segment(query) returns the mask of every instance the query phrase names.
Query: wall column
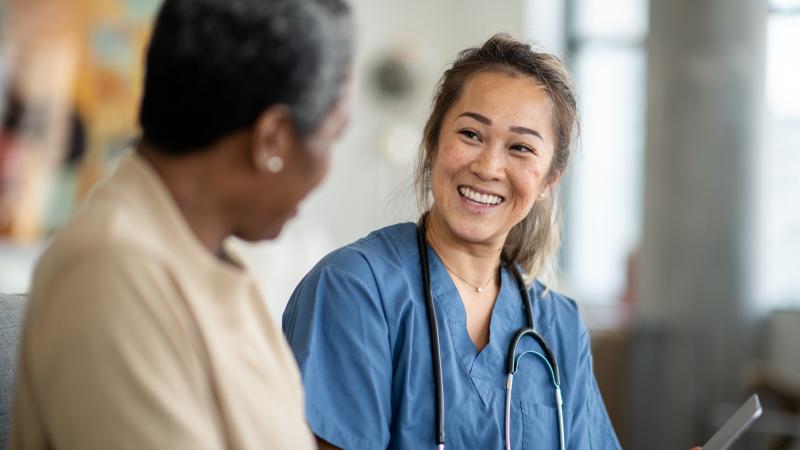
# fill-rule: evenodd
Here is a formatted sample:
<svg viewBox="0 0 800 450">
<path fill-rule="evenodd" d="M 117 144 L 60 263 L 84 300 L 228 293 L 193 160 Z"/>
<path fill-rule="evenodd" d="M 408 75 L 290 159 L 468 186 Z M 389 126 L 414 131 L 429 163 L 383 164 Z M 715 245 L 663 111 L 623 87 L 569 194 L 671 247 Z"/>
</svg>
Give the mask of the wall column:
<svg viewBox="0 0 800 450">
<path fill-rule="evenodd" d="M 749 278 L 751 261 L 753 198 L 755 186 L 755 155 L 760 142 L 760 125 L 762 113 L 767 9 L 766 0 L 656 0 L 650 2 L 650 32 L 647 45 L 648 54 L 647 113 L 644 222 L 639 303 L 633 346 L 628 448 L 687 449 L 693 444 L 702 444 L 711 431 L 710 414 L 721 401 L 739 401 L 742 363 L 750 356 L 748 313 L 752 300 Z"/>
</svg>

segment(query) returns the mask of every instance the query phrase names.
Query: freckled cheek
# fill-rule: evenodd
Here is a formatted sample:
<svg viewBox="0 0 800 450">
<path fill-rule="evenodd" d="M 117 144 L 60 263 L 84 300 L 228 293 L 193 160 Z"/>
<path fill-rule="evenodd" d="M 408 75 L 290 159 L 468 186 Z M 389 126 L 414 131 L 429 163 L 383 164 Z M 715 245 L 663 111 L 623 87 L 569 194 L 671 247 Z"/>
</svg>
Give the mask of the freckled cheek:
<svg viewBox="0 0 800 450">
<path fill-rule="evenodd" d="M 446 144 L 440 147 L 437 157 L 434 163 L 434 175 L 438 174 L 442 176 L 449 177 L 455 175 L 461 170 L 468 166 L 469 162 L 467 153 L 457 145 L 448 145 Z"/>
<path fill-rule="evenodd" d="M 433 164 L 433 178 L 438 179 L 438 181 L 442 182 L 455 176 L 464 165 L 460 157 L 456 153 L 450 152 L 444 153 L 441 151 L 447 151 L 447 149 L 441 149 L 439 154 Z"/>
<path fill-rule="evenodd" d="M 525 172 L 517 173 L 510 176 L 510 183 L 514 194 L 515 206 L 523 208 L 530 208 L 535 201 L 538 190 L 539 183 L 541 179 L 536 172 L 526 171 Z"/>
</svg>

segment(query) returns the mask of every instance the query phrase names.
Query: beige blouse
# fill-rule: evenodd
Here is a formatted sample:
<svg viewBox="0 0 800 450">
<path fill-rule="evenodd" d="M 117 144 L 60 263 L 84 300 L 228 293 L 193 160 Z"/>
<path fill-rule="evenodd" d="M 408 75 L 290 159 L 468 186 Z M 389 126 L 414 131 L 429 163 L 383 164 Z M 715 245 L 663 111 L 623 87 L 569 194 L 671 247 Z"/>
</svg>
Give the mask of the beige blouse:
<svg viewBox="0 0 800 450">
<path fill-rule="evenodd" d="M 127 156 L 113 175 L 94 191 L 86 205 L 57 236 L 37 265 L 21 342 L 10 449 L 133 449 L 315 449 L 314 439 L 305 422 L 301 382 L 294 358 L 252 278 L 241 266 L 220 261 L 204 248 L 192 233 L 159 177 L 146 161 L 134 153 Z"/>
</svg>

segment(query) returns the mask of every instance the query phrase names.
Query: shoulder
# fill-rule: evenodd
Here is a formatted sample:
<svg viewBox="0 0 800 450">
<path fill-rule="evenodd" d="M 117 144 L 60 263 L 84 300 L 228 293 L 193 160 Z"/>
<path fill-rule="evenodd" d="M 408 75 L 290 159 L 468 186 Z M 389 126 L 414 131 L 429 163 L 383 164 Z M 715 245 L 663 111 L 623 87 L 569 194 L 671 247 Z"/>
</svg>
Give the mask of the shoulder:
<svg viewBox="0 0 800 450">
<path fill-rule="evenodd" d="M 103 197 L 95 196 L 54 237 L 37 264 L 37 274 L 48 273 L 47 278 L 63 276 L 81 266 L 97 264 L 102 268 L 107 266 L 110 270 L 139 265 L 149 261 L 162 260 L 165 253 L 164 246 L 158 245 L 155 233 L 146 221 L 120 203 L 110 204 Z"/>
<path fill-rule="evenodd" d="M 528 290 L 534 295 L 543 303 L 543 307 L 551 309 L 558 312 L 563 315 L 578 316 L 579 312 L 577 302 L 573 299 L 562 293 L 551 288 L 536 280 Z"/>
<path fill-rule="evenodd" d="M 174 259 L 174 246 L 170 245 L 175 239 L 175 234 L 188 231 L 187 227 L 175 226 L 176 216 L 180 215 L 171 196 L 152 168 L 135 155 L 129 155 L 102 181 L 95 186 L 85 201 L 64 227 L 56 233 L 42 260 L 44 265 L 52 266 L 54 273 L 97 255 L 108 261 L 117 261 L 119 255 L 123 258 L 130 254 L 145 256 L 149 259 Z"/>
<path fill-rule="evenodd" d="M 122 285 L 123 280 L 134 286 L 152 282 L 154 278 L 164 278 L 169 270 L 168 264 L 157 252 L 141 246 L 123 238 L 116 237 L 113 233 L 97 227 L 80 234 L 68 229 L 51 243 L 37 263 L 32 282 L 32 297 L 39 293 L 49 297 L 54 293 L 62 292 L 67 285 L 82 291 L 93 289 L 125 289 Z"/>
<path fill-rule="evenodd" d="M 536 280 L 529 289 L 530 297 L 536 299 L 534 309 L 540 309 L 541 313 L 537 318 L 538 325 L 546 332 L 562 336 L 566 334 L 574 336 L 581 336 L 585 334 L 586 330 L 581 318 L 577 302 L 571 298 L 551 288 Z"/>
<path fill-rule="evenodd" d="M 284 312 L 284 326 L 296 316 L 302 315 L 309 317 L 318 311 L 334 308 L 341 312 L 346 310 L 353 314 L 362 314 L 366 311 L 372 311 L 384 315 L 384 305 L 394 299 L 408 297 L 409 278 L 413 276 L 411 268 L 420 266 L 413 263 L 417 259 L 416 234 L 416 226 L 410 222 L 391 226 L 374 231 L 367 236 L 332 252 L 322 259 L 303 279 L 293 293 Z"/>
<path fill-rule="evenodd" d="M 146 300 L 144 293 L 164 293 L 163 287 L 171 285 L 169 271 L 157 258 L 152 258 L 144 252 L 107 246 L 98 246 L 93 248 L 83 249 L 79 252 L 50 253 L 43 256 L 35 271 L 31 288 L 31 308 L 43 302 L 53 307 L 59 299 L 68 299 L 73 306 L 83 304 L 99 311 L 109 304 L 120 305 L 127 299 L 136 297 L 138 293 Z"/>
<path fill-rule="evenodd" d="M 311 274 L 327 271 L 333 271 L 347 274 L 363 280 L 379 278 L 386 274 L 398 274 L 417 253 L 416 226 L 412 223 L 402 223 L 383 228 L 372 232 L 367 236 L 334 251 L 321 260 L 312 270 Z"/>
</svg>

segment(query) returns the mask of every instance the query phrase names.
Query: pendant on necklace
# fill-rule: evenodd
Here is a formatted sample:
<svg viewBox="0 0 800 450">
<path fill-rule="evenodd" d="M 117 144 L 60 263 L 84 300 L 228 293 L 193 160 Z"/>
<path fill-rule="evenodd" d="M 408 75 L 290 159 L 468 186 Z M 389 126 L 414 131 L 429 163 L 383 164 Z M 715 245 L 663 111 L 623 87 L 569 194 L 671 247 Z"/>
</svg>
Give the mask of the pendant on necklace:
<svg viewBox="0 0 800 450">
<path fill-rule="evenodd" d="M 481 293 L 483 289 L 482 287 L 477 287 L 479 288 L 476 288 L 477 293 Z"/>
</svg>

